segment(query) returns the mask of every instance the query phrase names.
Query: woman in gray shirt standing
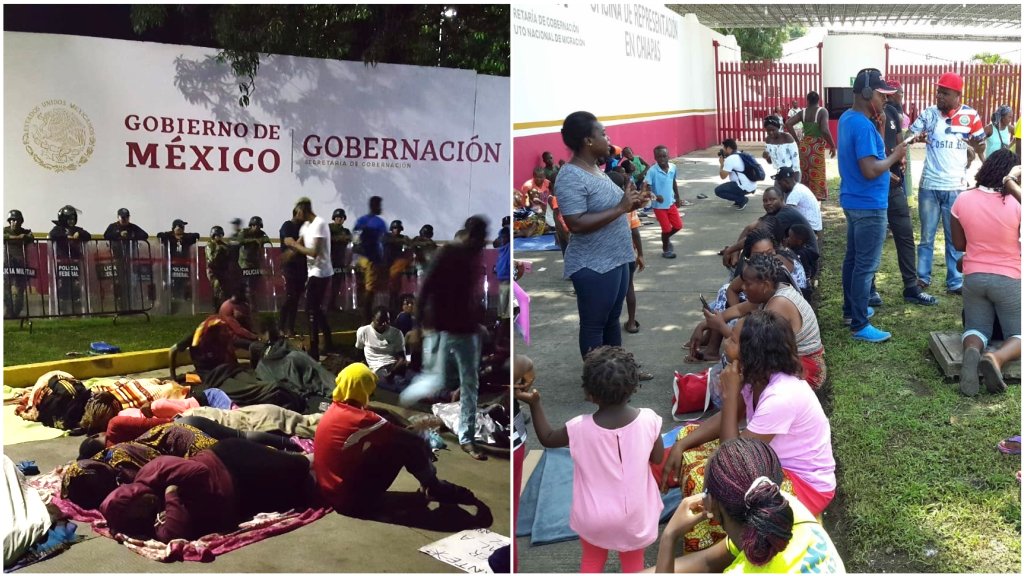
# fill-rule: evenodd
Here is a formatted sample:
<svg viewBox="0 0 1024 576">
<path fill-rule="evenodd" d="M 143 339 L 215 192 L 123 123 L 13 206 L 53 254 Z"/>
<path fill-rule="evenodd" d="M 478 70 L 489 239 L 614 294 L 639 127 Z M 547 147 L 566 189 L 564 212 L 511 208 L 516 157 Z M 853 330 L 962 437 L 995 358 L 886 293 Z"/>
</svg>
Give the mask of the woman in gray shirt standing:
<svg viewBox="0 0 1024 576">
<path fill-rule="evenodd" d="M 571 279 L 576 293 L 580 322 L 579 345 L 583 357 L 591 349 L 604 345 L 621 346 L 620 317 L 629 281 L 629 263 L 635 260 L 627 214 L 642 205 L 642 195 L 637 190 L 627 194 L 610 180 L 597 166 L 607 157 L 610 145 L 603 126 L 592 113 L 573 112 L 564 120 L 561 132 L 563 141 L 573 152 L 573 157 L 558 173 L 555 182 L 560 211 L 571 234 L 564 258 L 564 277 Z"/>
</svg>

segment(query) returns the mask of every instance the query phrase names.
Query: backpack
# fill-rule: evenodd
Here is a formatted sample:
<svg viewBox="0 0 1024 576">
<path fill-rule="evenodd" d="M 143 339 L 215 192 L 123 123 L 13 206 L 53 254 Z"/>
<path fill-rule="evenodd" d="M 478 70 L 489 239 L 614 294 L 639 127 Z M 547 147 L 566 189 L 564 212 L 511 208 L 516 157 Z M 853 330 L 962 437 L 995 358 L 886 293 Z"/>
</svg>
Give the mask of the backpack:
<svg viewBox="0 0 1024 576">
<path fill-rule="evenodd" d="M 92 394 L 79 380 L 71 378 L 63 378 L 55 374 L 47 383 L 46 387 L 49 391 L 44 396 L 37 406 L 39 415 L 38 420 L 46 426 L 66 430 L 72 430 L 79 427 L 80 421 L 84 413 L 86 403 Z"/>
<path fill-rule="evenodd" d="M 744 168 L 742 172 L 751 182 L 758 182 L 764 180 L 766 176 L 764 169 L 761 166 L 749 153 L 737 151 L 737 152 L 743 162 Z"/>
</svg>

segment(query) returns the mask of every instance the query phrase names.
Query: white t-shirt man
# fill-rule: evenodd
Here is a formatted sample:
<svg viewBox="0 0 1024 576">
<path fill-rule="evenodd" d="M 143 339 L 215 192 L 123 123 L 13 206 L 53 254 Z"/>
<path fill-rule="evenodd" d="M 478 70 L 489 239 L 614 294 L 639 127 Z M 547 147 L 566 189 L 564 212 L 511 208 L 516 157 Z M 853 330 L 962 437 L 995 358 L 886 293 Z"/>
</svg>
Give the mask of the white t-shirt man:
<svg viewBox="0 0 1024 576">
<path fill-rule="evenodd" d="M 748 193 L 756 191 L 756 184 L 748 179 L 743 172 L 744 170 L 744 164 L 742 159 L 738 153 L 733 153 L 725 158 L 722 168 L 723 171 L 729 172 L 730 181 L 737 183 L 742 190 Z"/>
<path fill-rule="evenodd" d="M 798 182 L 790 193 L 786 196 L 786 204 L 794 206 L 807 220 L 813 231 L 818 232 L 822 230 L 822 222 L 819 202 L 810 189 L 806 186 Z"/>
<path fill-rule="evenodd" d="M 321 216 L 315 216 L 311 222 L 305 222 L 300 229 L 299 236 L 304 246 L 308 249 L 314 248 L 316 239 L 323 238 L 323 249 L 315 257 L 307 256 L 306 258 L 308 277 L 330 278 L 333 274 L 333 267 L 331 263 L 330 230 L 326 221 Z"/>
<path fill-rule="evenodd" d="M 391 325 L 382 333 L 378 333 L 372 325 L 364 325 L 357 330 L 355 348 L 363 350 L 369 368 L 375 372 L 381 368 L 394 364 L 406 355 L 404 337 L 400 330 Z"/>
</svg>

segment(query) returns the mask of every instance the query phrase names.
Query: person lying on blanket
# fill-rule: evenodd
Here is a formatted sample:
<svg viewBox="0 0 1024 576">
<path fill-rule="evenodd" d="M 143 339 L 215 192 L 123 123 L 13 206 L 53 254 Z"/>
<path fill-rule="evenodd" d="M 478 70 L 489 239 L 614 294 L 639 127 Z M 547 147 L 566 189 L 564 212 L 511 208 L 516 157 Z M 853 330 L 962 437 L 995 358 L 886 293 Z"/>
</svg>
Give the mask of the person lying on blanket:
<svg viewBox="0 0 1024 576">
<path fill-rule="evenodd" d="M 340 513 L 357 516 L 373 512 L 380 498 L 395 480 L 403 467 L 420 482 L 422 492 L 427 499 L 443 502 L 472 503 L 476 500 L 470 490 L 439 479 L 432 463 L 432 454 L 428 443 L 419 435 L 390 421 L 367 405 L 377 385 L 378 377 L 363 363 L 353 363 L 342 370 L 337 377 L 332 403 L 324 415 L 315 433 L 313 468 L 322 497 Z"/>
<path fill-rule="evenodd" d="M 110 420 L 123 410 L 133 408 L 146 409 L 156 400 L 165 399 L 179 400 L 186 398 L 190 392 L 190 386 L 183 386 L 172 380 L 161 380 L 156 378 L 134 379 L 123 378 L 97 384 L 92 389 L 92 395 L 86 404 L 80 425 L 87 434 L 95 434 L 105 431 Z"/>
<path fill-rule="evenodd" d="M 62 485 L 62 496 L 87 509 L 95 508 L 117 485 L 132 482 L 140 469 L 158 456 L 167 455 L 189 458 L 214 445 L 217 441 L 232 438 L 245 438 L 273 448 L 297 451 L 301 448 L 283 436 L 262 432 L 244 432 L 223 426 L 211 420 L 197 416 L 190 416 L 168 423 L 158 424 L 143 432 L 136 439 L 107 447 L 101 435 L 85 438 L 80 447 L 79 460 L 65 469 Z"/>
<path fill-rule="evenodd" d="M 664 464 L 661 485 L 663 492 L 677 473 L 684 497 L 702 492 L 706 461 L 718 443 L 735 437 L 758 438 L 772 446 L 781 461 L 785 475 L 782 490 L 795 496 L 814 515 L 820 514 L 831 501 L 836 488 L 835 463 L 832 452 L 830 424 L 814 392 L 801 377 L 803 371 L 797 352 L 796 340 L 789 320 L 771 310 L 757 310 L 739 321 L 723 345 L 730 364 L 721 373 L 722 410 L 698 426 L 688 425 L 682 429 Z M 697 526 L 697 532 L 686 537 L 686 552 L 705 549 L 725 536 L 722 531 L 705 523 Z M 739 422 L 745 418 L 747 428 L 740 433 Z"/>
<path fill-rule="evenodd" d="M 280 451 L 240 438 L 231 438 L 219 442 L 189 459 L 172 456 L 159 456 L 141 468 L 132 483 L 120 486 L 107 496 L 99 508 L 112 532 L 142 539 L 155 539 L 164 543 L 179 538 L 193 540 L 212 533 L 232 531 L 255 514 L 308 508 L 314 500 L 315 492 L 308 458 Z"/>
<path fill-rule="evenodd" d="M 297 436 L 311 439 L 322 416 L 320 413 L 306 415 L 271 404 L 259 404 L 231 410 L 226 410 L 209 406 L 202 406 L 184 411 L 179 420 L 121 415 L 115 417 L 108 423 L 106 434 L 96 436 L 105 441 L 107 447 L 119 443 L 133 440 L 157 425 L 173 422 L 188 423 L 182 418 L 191 416 L 203 418 L 230 429 L 243 433 L 254 432 L 275 435 Z M 251 440 L 260 441 L 257 437 L 246 436 Z M 262 442 L 273 447 L 272 443 Z"/>
</svg>

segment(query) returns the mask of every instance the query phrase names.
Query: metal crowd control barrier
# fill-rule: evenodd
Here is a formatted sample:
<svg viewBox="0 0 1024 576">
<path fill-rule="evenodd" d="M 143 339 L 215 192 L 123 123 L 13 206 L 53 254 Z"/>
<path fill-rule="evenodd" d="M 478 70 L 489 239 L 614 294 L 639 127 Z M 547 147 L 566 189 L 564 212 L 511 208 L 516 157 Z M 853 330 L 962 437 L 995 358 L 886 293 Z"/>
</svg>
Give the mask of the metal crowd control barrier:
<svg viewBox="0 0 1024 576">
<path fill-rule="evenodd" d="M 47 300 L 47 284 L 48 280 L 47 267 L 47 244 L 32 238 L 27 241 L 15 240 L 5 240 L 3 260 L 4 270 L 4 319 L 18 319 L 21 326 L 32 318 L 46 315 L 48 307 Z"/>
<path fill-rule="evenodd" d="M 276 268 L 274 259 L 270 257 L 269 250 L 266 246 L 261 246 L 257 252 L 257 261 L 254 266 L 241 268 L 241 283 L 247 290 L 250 307 L 253 313 L 261 312 L 278 311 L 277 295 L 278 287 Z"/>
<path fill-rule="evenodd" d="M 157 297 L 156 290 L 160 269 L 153 265 L 158 262 L 148 241 L 124 240 L 101 240 L 87 243 L 86 257 L 93 265 L 86 267 L 90 274 L 85 284 L 91 296 L 89 300 L 89 315 L 114 315 L 115 319 L 120 316 L 143 314 L 149 319 L 148 312 L 154 308 Z"/>
<path fill-rule="evenodd" d="M 196 315 L 196 297 L 200 271 L 199 254 L 196 244 L 190 245 L 185 253 L 172 251 L 172 245 L 168 242 L 162 242 L 162 260 L 161 268 L 163 276 L 162 291 L 160 298 L 160 308 L 170 315 L 181 314 Z"/>
</svg>

